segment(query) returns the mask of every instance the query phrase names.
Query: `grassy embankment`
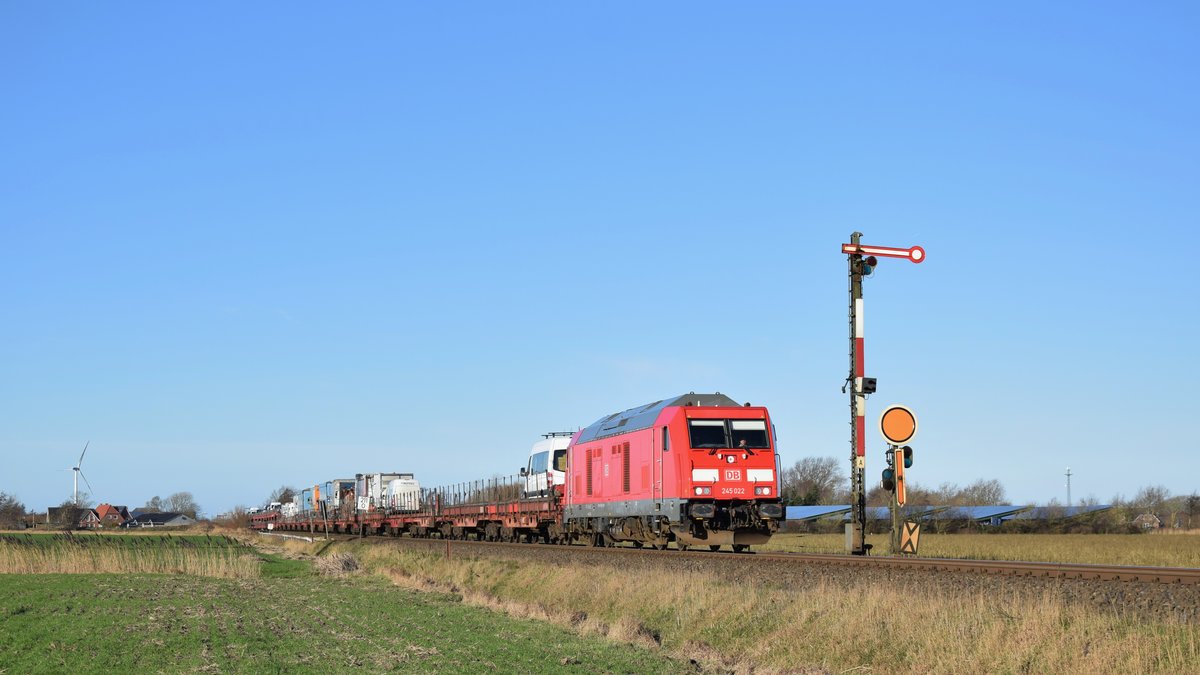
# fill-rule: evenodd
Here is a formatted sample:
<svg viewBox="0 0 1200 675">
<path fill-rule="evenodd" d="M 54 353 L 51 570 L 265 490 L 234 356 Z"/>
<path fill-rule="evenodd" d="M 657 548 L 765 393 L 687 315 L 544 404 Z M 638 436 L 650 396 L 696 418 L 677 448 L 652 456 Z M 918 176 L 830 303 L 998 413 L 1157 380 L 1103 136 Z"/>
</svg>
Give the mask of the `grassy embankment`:
<svg viewBox="0 0 1200 675">
<path fill-rule="evenodd" d="M 335 545 L 332 550 L 350 550 L 370 568 L 409 588 L 457 592 L 470 603 L 572 627 L 585 634 L 597 633 L 660 646 L 677 658 L 724 659 L 727 668 L 748 669 L 751 665 L 783 670 L 976 673 L 1009 672 L 1187 672 L 1200 663 L 1200 638 L 1194 626 L 1169 621 L 1146 623 L 1064 603 L 1049 595 L 1037 598 L 1006 597 L 988 583 L 971 590 L 934 591 L 862 581 L 843 585 L 823 581 L 808 589 L 783 588 L 767 579 L 728 579 L 665 564 L 660 572 L 639 571 L 635 577 L 592 566 L 570 567 L 459 556 L 448 560 L 438 553 L 353 542 Z"/>
<path fill-rule="evenodd" d="M 1181 567 L 1200 567 L 1200 533 L 1192 535 L 1141 534 L 1134 535 L 1108 534 L 938 534 L 923 532 L 919 540 L 921 556 L 970 559 Z M 843 553 L 845 537 L 841 534 L 778 534 L 767 545 L 755 547 L 758 551 L 781 551 L 815 553 Z M 887 554 L 888 535 L 873 535 L 867 539 L 876 546 L 876 554 Z"/>
</svg>

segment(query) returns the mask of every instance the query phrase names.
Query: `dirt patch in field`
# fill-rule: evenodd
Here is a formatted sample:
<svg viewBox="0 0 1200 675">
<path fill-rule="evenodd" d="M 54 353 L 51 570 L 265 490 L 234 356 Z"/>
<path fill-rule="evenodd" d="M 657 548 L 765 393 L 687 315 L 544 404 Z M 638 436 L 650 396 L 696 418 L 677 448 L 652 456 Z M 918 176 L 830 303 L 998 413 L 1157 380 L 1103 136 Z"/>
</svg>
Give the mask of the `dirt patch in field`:
<svg viewBox="0 0 1200 675">
<path fill-rule="evenodd" d="M 343 552 L 339 552 L 316 558 L 314 561 L 314 565 L 319 574 L 326 576 L 342 576 L 359 572 L 361 568 L 357 559 L 351 554 Z"/>
</svg>

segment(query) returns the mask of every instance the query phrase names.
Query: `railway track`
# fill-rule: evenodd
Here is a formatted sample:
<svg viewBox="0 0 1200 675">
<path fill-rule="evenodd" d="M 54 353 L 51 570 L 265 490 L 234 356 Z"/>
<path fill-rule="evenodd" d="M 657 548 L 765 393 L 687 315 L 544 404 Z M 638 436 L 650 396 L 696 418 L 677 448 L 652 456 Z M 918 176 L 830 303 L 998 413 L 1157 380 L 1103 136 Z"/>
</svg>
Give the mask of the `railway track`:
<svg viewBox="0 0 1200 675">
<path fill-rule="evenodd" d="M 760 553 L 757 557 L 831 565 L 886 567 L 896 569 L 941 571 L 1014 576 L 1109 581 L 1178 584 L 1200 584 L 1200 568 L 1184 568 L 1102 565 L 1089 564 L 931 558 L 882 556 L 870 557 L 829 554 L 804 554 Z"/>
<path fill-rule="evenodd" d="M 849 567 L 865 567 L 901 570 L 919 570 L 1004 576 L 1163 584 L 1200 585 L 1200 568 L 1183 568 L 1013 561 L 934 558 L 769 552 L 738 554 L 727 552 L 638 549 L 629 547 L 600 548 L 581 546 L 556 546 L 522 543 L 482 542 L 465 540 L 419 539 L 403 538 L 367 538 L 371 540 L 419 544 L 453 555 L 453 551 L 481 547 L 521 550 L 542 549 L 586 551 L 596 555 L 662 556 L 689 559 L 735 558 L 739 560 Z M 343 535 L 335 538 L 349 540 L 357 537 Z"/>
</svg>

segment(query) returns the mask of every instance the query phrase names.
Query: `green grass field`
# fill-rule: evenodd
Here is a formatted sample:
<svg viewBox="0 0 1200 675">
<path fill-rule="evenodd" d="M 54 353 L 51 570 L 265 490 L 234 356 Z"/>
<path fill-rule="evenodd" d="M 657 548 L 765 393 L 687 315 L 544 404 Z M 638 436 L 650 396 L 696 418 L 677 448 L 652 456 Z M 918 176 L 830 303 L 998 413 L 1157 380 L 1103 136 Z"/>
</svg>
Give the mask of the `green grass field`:
<svg viewBox="0 0 1200 675">
<path fill-rule="evenodd" d="M 273 558 L 260 579 L 228 579 L 178 575 L 0 575 L 0 672 L 344 672 L 354 669 L 368 672 L 473 673 L 491 672 L 536 673 L 678 672 L 685 668 L 650 650 L 576 635 L 546 623 L 518 619 L 464 604 L 454 595 L 403 590 L 379 576 L 321 577 L 312 573 L 310 564 Z"/>
</svg>

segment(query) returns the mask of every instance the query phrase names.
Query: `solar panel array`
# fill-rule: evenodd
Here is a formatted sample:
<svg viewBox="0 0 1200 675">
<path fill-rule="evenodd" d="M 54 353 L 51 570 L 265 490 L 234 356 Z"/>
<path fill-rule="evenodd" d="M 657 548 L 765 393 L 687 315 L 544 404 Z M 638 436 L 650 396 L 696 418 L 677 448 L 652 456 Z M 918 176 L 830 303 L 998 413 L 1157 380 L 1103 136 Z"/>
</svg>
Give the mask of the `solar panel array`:
<svg viewBox="0 0 1200 675">
<path fill-rule="evenodd" d="M 972 520 L 980 523 L 997 525 L 1006 520 L 1015 519 L 1043 520 L 1074 517 L 1111 509 L 1111 505 L 1101 505 L 1066 507 L 1055 507 L 1024 505 L 936 506 L 905 506 L 901 511 L 904 518 L 924 520 Z M 841 515 L 844 521 L 850 518 L 851 504 L 838 505 L 787 506 L 786 519 L 790 521 L 812 521 Z M 867 519 L 882 520 L 891 519 L 890 507 L 867 507 Z"/>
</svg>

